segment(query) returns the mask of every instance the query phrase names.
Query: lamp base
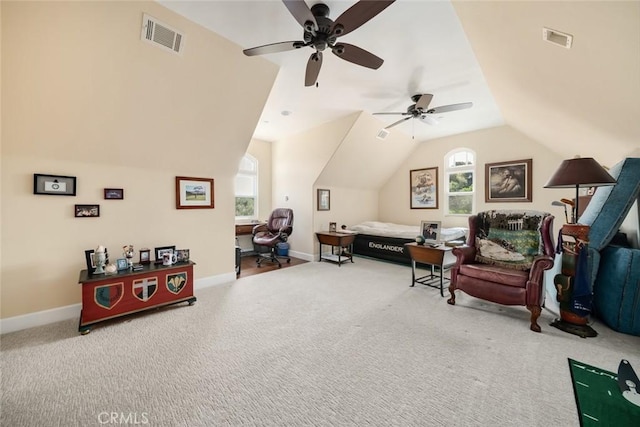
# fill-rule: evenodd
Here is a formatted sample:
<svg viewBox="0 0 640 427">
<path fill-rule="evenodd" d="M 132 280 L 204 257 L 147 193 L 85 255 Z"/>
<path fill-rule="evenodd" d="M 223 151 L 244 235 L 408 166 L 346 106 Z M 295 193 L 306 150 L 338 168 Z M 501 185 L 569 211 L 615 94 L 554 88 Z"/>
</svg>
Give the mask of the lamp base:
<svg viewBox="0 0 640 427">
<path fill-rule="evenodd" d="M 570 334 L 577 335 L 583 338 L 592 337 L 596 337 L 598 334 L 594 329 L 587 325 L 583 325 L 575 324 L 559 319 L 555 319 L 550 325 Z"/>
</svg>

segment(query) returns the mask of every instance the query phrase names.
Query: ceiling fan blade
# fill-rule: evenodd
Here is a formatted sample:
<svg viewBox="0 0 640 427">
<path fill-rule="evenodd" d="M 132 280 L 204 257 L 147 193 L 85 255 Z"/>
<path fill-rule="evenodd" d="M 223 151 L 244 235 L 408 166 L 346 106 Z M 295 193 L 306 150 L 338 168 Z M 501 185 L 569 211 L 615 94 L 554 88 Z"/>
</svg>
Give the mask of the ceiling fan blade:
<svg viewBox="0 0 640 427">
<path fill-rule="evenodd" d="M 439 122 L 434 118 L 427 114 L 420 117 L 419 120 L 427 124 L 432 125 L 437 125 Z"/>
<path fill-rule="evenodd" d="M 472 102 L 467 102 L 465 103 L 453 104 L 449 105 L 441 106 L 433 108 L 428 110 L 427 113 L 432 114 L 436 114 L 470 108 L 474 105 L 473 104 Z"/>
<path fill-rule="evenodd" d="M 332 52 L 340 58 L 358 65 L 373 69 L 378 69 L 383 64 L 384 60 L 365 50 L 354 45 L 346 43 L 339 43 L 332 47 Z"/>
<path fill-rule="evenodd" d="M 307 64 L 305 78 L 305 86 L 312 86 L 316 83 L 320 70 L 322 63 L 322 52 L 313 52 L 310 57 Z"/>
<path fill-rule="evenodd" d="M 333 35 L 340 36 L 345 35 L 363 25 L 393 3 L 396 0 L 361 0 L 352 6 L 343 13 L 335 20 L 334 25 L 331 31 Z"/>
<path fill-rule="evenodd" d="M 397 125 L 403 122 L 412 118 L 411 116 L 399 120 L 384 128 L 384 129 L 388 129 Z"/>
<path fill-rule="evenodd" d="M 243 50 L 243 53 L 248 56 L 253 56 L 266 54 L 275 53 L 297 49 L 306 46 L 304 42 L 300 41 L 288 41 L 286 42 L 282 42 L 270 44 L 265 45 L 247 49 Z"/>
<path fill-rule="evenodd" d="M 304 0 L 283 0 L 283 2 L 289 11 L 301 26 L 307 31 L 311 32 L 311 29 L 316 32 L 318 30 L 318 26 L 315 18 L 309 7 L 307 5 Z M 311 22 L 312 28 L 308 28 L 306 24 Z"/>
<path fill-rule="evenodd" d="M 374 115 L 410 115 L 410 113 L 404 112 L 379 112 L 375 113 L 371 113 Z"/>
<path fill-rule="evenodd" d="M 426 110 L 430 103 L 434 95 L 430 94 L 422 94 L 416 103 L 415 105 L 415 109 Z"/>
</svg>

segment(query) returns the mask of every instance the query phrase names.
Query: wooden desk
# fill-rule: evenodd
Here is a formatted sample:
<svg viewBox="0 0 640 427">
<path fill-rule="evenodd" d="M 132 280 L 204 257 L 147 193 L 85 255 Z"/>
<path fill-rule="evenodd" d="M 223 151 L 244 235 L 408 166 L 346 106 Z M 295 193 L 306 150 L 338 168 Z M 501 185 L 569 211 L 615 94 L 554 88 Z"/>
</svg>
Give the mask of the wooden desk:
<svg viewBox="0 0 640 427">
<path fill-rule="evenodd" d="M 319 261 L 323 260 L 336 263 L 340 266 L 343 263 L 349 260 L 353 263 L 352 249 L 352 245 L 355 238 L 355 233 L 346 233 L 325 231 L 323 232 L 317 232 L 316 235 L 318 239 L 320 247 L 319 256 Z M 330 255 L 323 255 L 322 250 L 322 245 L 329 245 L 332 247 Z M 338 248 L 337 255 L 335 249 Z"/>
<path fill-rule="evenodd" d="M 257 225 L 266 224 L 262 222 L 257 222 L 259 223 L 236 224 L 235 227 L 235 234 L 236 236 L 243 235 L 251 235 L 254 227 Z"/>
<path fill-rule="evenodd" d="M 444 271 L 450 268 L 454 263 L 444 263 L 445 255 L 454 248 L 444 245 L 444 244 L 434 247 L 427 244 L 419 245 L 415 242 L 411 242 L 404 245 L 406 247 L 411 259 L 412 273 L 412 287 L 417 283 L 436 288 L 439 287 L 441 296 L 444 297 L 443 286 L 445 280 L 450 281 L 444 277 Z M 416 263 L 426 264 L 430 266 L 430 274 L 420 277 L 416 277 Z M 436 276 L 436 267 L 439 274 Z"/>
<path fill-rule="evenodd" d="M 97 274 L 89 275 L 86 269 L 80 272 L 79 282 L 82 286 L 82 307 L 79 324 L 79 332 L 84 335 L 90 332 L 93 325 L 102 321 L 154 308 L 188 301 L 189 306 L 197 301 L 193 293 L 193 262 L 190 261 L 167 266 L 153 264 L 145 265 L 141 271 L 122 271 L 115 274 Z"/>
</svg>

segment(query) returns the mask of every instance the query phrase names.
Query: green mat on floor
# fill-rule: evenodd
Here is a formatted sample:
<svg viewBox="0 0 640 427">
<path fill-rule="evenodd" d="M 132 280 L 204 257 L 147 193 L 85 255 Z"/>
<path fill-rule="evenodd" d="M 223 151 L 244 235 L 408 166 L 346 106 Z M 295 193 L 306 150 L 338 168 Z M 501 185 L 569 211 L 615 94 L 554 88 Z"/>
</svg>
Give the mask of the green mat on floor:
<svg viewBox="0 0 640 427">
<path fill-rule="evenodd" d="M 568 358 L 580 423 L 582 427 L 595 426 L 636 427 L 640 426 L 640 408 L 626 400 L 622 395 L 617 380 L 617 374 Z"/>
</svg>

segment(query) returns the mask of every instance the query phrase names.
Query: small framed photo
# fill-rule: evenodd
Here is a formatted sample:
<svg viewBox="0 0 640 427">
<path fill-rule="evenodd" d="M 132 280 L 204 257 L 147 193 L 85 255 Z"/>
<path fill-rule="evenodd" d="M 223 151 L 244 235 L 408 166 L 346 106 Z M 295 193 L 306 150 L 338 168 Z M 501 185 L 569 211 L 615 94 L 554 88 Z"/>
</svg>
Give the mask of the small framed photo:
<svg viewBox="0 0 640 427">
<path fill-rule="evenodd" d="M 111 200 L 120 200 L 124 199 L 124 190 L 120 188 L 105 188 L 104 191 L 104 199 Z"/>
<path fill-rule="evenodd" d="M 329 211 L 330 209 L 330 190 L 326 189 L 318 189 L 317 192 L 317 210 L 320 211 Z"/>
<path fill-rule="evenodd" d="M 532 202 L 532 159 L 526 159 L 496 163 L 489 163 L 485 164 L 485 202 Z"/>
<path fill-rule="evenodd" d="M 329 225 L 329 231 L 332 232 L 336 232 L 337 227 L 335 222 L 330 222 Z"/>
<path fill-rule="evenodd" d="M 179 249 L 175 252 L 177 252 L 177 262 L 189 262 L 190 258 L 190 250 L 188 249 Z"/>
<path fill-rule="evenodd" d="M 164 254 L 167 253 L 173 254 L 175 250 L 175 245 L 173 246 L 156 247 L 154 251 L 155 253 L 155 262 L 157 263 L 161 263 Z"/>
<path fill-rule="evenodd" d="M 120 271 L 125 270 L 129 268 L 127 259 L 125 258 L 118 258 L 116 262 L 117 270 Z"/>
<path fill-rule="evenodd" d="M 410 209 L 438 209 L 438 167 L 429 168 L 410 170 Z"/>
<path fill-rule="evenodd" d="M 34 194 L 68 196 L 76 196 L 76 177 L 70 176 L 51 175 L 41 174 L 34 174 L 33 189 Z"/>
<path fill-rule="evenodd" d="M 150 263 L 150 249 L 146 248 L 144 248 L 139 250 L 139 256 L 140 258 L 139 263 L 145 265 Z"/>
<path fill-rule="evenodd" d="M 94 217 L 100 217 L 100 206 L 96 204 L 87 205 L 83 205 L 75 204 L 75 218 Z"/>
<path fill-rule="evenodd" d="M 85 259 L 88 273 L 92 275 L 95 269 L 95 250 L 93 249 L 88 249 L 90 250 L 85 250 Z M 109 259 L 108 250 L 109 249 L 105 248 L 105 265 L 109 265 Z"/>
<path fill-rule="evenodd" d="M 176 209 L 201 209 L 214 208 L 214 180 L 209 178 L 175 177 L 175 185 Z"/>
<path fill-rule="evenodd" d="M 95 269 L 95 260 L 94 256 L 95 250 L 93 249 L 89 249 L 91 250 L 85 250 L 85 259 L 88 273 L 92 275 Z"/>
<path fill-rule="evenodd" d="M 439 242 L 441 230 L 441 221 L 421 221 L 421 227 L 420 225 L 421 234 L 424 238 L 426 242 L 434 243 Z"/>
</svg>

